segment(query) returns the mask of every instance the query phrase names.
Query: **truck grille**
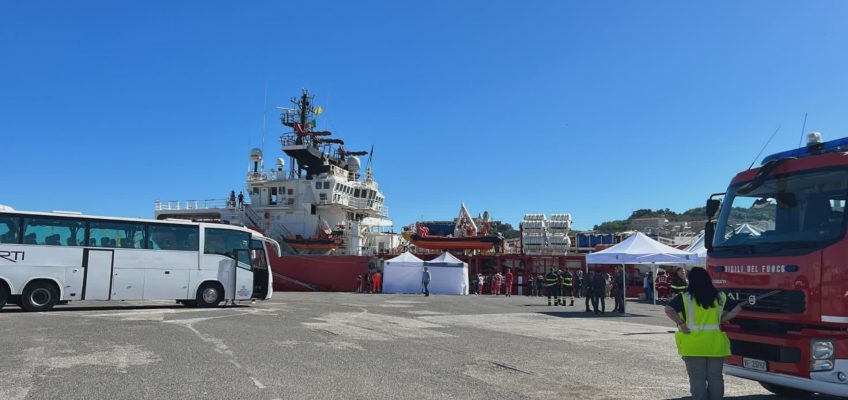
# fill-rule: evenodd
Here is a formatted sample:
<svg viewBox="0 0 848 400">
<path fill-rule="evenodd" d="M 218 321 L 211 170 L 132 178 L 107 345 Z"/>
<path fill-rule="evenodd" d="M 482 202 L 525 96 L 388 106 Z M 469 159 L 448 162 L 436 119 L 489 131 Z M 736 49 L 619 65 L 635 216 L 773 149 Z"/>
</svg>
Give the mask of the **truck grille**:
<svg viewBox="0 0 848 400">
<path fill-rule="evenodd" d="M 735 355 L 769 361 L 788 363 L 796 363 L 801 361 L 801 352 L 799 348 L 788 347 L 759 343 L 736 340 L 731 340 L 731 352 Z"/>
<path fill-rule="evenodd" d="M 805 309 L 805 293 L 801 291 L 782 290 L 773 294 L 769 294 L 774 291 L 767 289 L 727 289 L 726 292 L 733 298 L 737 300 L 743 305 L 743 309 L 750 311 L 769 313 L 778 313 L 795 314 L 804 313 Z M 755 303 L 752 306 L 749 301 L 753 295 L 756 299 Z"/>
</svg>

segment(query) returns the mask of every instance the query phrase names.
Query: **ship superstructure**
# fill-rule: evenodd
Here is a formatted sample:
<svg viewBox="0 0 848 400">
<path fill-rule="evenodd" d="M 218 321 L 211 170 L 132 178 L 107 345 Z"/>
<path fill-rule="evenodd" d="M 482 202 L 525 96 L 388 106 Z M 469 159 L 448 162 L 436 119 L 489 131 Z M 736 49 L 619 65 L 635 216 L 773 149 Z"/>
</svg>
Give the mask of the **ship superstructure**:
<svg viewBox="0 0 848 400">
<path fill-rule="evenodd" d="M 388 252 L 399 245 L 399 236 L 391 232 L 392 222 L 371 168 L 371 151 L 346 151 L 344 141 L 333 137 L 330 131 L 318 131 L 316 117 L 322 113 L 322 108 L 313 106 L 313 98 L 305 89 L 300 97 L 291 98 L 293 108 L 282 108 L 280 122 L 289 130 L 280 137 L 283 153 L 288 156 L 288 169 L 284 158 L 277 158 L 274 169 L 265 170 L 262 149 L 251 149 L 249 156 L 250 162 L 243 195 L 236 196 L 235 190 L 224 200 L 155 202 L 156 218 L 177 218 L 197 220 L 216 220 L 220 222 L 247 226 L 258 230 L 278 241 L 292 254 L 349 255 L 370 255 Z M 369 157 L 363 171 L 359 156 Z"/>
</svg>

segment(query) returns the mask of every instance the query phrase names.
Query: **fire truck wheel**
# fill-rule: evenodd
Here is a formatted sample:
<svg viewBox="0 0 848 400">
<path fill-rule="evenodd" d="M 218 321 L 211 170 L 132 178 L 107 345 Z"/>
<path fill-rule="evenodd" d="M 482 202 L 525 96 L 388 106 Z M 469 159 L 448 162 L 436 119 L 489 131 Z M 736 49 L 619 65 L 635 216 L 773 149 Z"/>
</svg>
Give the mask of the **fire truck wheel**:
<svg viewBox="0 0 848 400">
<path fill-rule="evenodd" d="M 2 309 L 5 305 L 10 295 L 10 291 L 8 287 L 5 283 L 5 282 L 0 281 L 0 309 Z"/>
<path fill-rule="evenodd" d="M 767 390 L 777 395 L 795 398 L 807 398 L 812 397 L 813 393 L 806 391 L 773 384 L 764 382 L 760 382 L 761 386 L 762 386 Z"/>
</svg>

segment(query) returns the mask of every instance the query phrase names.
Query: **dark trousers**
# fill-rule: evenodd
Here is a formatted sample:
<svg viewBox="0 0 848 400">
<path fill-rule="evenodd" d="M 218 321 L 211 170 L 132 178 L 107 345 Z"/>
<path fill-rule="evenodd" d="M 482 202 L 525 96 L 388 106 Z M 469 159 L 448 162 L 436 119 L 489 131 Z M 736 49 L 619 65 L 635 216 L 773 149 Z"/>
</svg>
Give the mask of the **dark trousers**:
<svg viewBox="0 0 848 400">
<path fill-rule="evenodd" d="M 429 292 L 428 287 L 429 283 L 423 283 L 423 289 L 425 296 L 429 296 Z"/>
<path fill-rule="evenodd" d="M 586 294 L 585 300 L 586 312 L 590 312 L 591 311 L 590 306 L 591 305 L 593 296 L 591 292 L 587 293 Z"/>
<path fill-rule="evenodd" d="M 559 304 L 560 296 L 559 289 L 558 285 L 555 285 L 551 286 L 546 286 L 546 292 L 547 300 L 550 305 L 553 298 L 554 304 Z"/>
<path fill-rule="evenodd" d="M 543 293 L 543 283 L 540 282 L 536 284 L 536 295 L 539 297 L 543 296 L 542 291 Z"/>
<path fill-rule="evenodd" d="M 594 293 L 592 297 L 592 303 L 594 312 L 599 312 L 598 305 L 599 299 L 601 307 L 600 310 L 601 312 L 605 312 L 605 294 L 602 292 L 597 292 L 599 293 Z"/>
<path fill-rule="evenodd" d="M 623 290 L 619 289 L 616 289 L 615 298 L 614 297 L 615 303 L 615 310 L 618 312 L 624 312 L 625 310 L 624 295 Z"/>
</svg>

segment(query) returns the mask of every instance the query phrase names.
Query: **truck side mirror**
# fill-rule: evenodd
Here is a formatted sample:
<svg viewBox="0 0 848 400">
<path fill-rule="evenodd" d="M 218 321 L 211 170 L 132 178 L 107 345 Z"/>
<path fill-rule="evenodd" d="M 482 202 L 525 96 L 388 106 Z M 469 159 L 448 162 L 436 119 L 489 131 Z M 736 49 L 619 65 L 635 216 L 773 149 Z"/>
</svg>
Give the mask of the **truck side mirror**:
<svg viewBox="0 0 848 400">
<path fill-rule="evenodd" d="M 708 252 L 713 250 L 713 240 L 715 233 L 716 226 L 716 222 L 712 221 L 708 221 L 705 225 L 704 234 L 704 245 Z"/>
<path fill-rule="evenodd" d="M 721 205 L 721 201 L 717 199 L 712 199 L 712 198 L 707 200 L 706 205 L 706 217 L 711 220 L 713 218 L 714 218 Z"/>
</svg>

